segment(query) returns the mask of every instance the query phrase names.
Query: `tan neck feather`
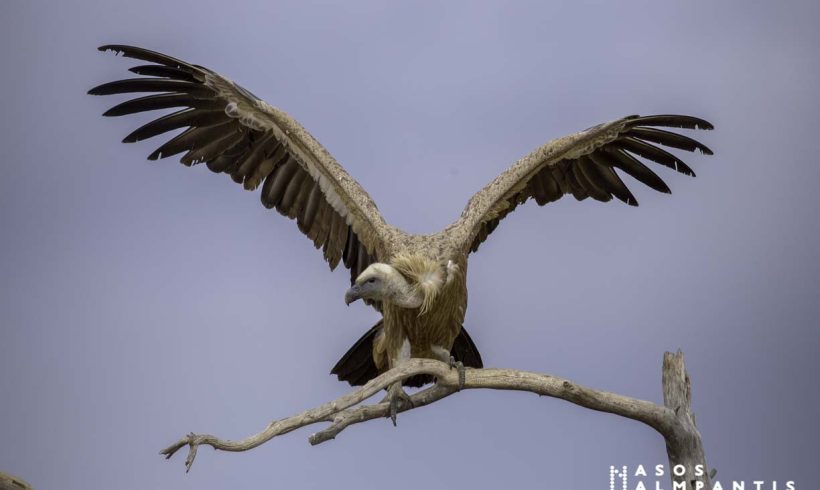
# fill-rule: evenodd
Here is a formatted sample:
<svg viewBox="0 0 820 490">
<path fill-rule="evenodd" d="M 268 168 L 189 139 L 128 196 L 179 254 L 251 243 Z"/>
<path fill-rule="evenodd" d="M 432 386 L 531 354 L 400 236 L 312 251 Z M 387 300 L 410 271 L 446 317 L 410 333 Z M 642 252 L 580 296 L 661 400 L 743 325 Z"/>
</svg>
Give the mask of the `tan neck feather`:
<svg viewBox="0 0 820 490">
<path fill-rule="evenodd" d="M 387 294 L 383 300 L 391 302 L 399 307 L 412 309 L 421 307 L 423 301 L 423 297 L 398 270 L 388 264 L 382 265 L 382 274 L 386 283 Z"/>
<path fill-rule="evenodd" d="M 441 265 L 434 261 L 418 255 L 399 255 L 392 260 L 391 264 L 406 280 L 411 289 L 410 296 L 416 301 L 420 300 L 420 304 L 416 307 L 420 307 L 420 315 L 424 314 L 429 311 L 445 282 L 444 272 Z"/>
</svg>

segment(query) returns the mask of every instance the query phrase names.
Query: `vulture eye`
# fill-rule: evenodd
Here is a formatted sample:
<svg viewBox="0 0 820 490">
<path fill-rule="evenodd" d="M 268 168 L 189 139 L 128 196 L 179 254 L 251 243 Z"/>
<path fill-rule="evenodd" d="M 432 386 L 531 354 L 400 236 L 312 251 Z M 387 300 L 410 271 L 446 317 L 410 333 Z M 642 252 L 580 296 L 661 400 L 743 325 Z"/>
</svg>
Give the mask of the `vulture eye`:
<svg viewBox="0 0 820 490">
<path fill-rule="evenodd" d="M 371 284 L 376 282 L 376 278 L 371 278 L 366 281 L 367 283 L 371 283 Z"/>
</svg>

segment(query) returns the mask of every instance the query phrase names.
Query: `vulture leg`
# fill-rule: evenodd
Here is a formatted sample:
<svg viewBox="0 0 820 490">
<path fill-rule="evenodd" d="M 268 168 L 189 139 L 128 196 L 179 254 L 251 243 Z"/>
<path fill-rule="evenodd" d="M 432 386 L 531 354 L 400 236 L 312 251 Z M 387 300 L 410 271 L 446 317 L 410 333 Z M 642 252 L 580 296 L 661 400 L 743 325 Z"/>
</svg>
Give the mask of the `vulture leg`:
<svg viewBox="0 0 820 490">
<path fill-rule="evenodd" d="M 401 382 L 398 382 L 391 385 L 388 389 L 388 393 L 384 399 L 380 402 L 389 402 L 390 406 L 390 417 L 394 426 L 397 426 L 397 414 L 401 404 L 401 408 L 405 410 L 413 408 L 413 404 L 408 394 L 402 388 Z"/>
<path fill-rule="evenodd" d="M 464 365 L 461 361 L 457 361 L 454 356 L 451 355 L 449 358 L 449 362 L 450 368 L 457 368 L 459 377 L 458 387 L 458 391 L 461 391 L 464 387 L 466 375 L 466 370 Z"/>
<path fill-rule="evenodd" d="M 401 380 L 392 384 L 388 389 L 388 394 L 382 402 L 389 402 L 390 406 L 390 417 L 395 427 L 396 425 L 396 416 L 399 410 L 407 410 L 413 408 L 413 404 L 411 399 L 403 389 Z M 394 368 L 404 363 L 411 358 L 412 347 L 408 338 L 402 332 L 403 340 L 400 346 L 393 352 L 389 354 L 389 368 Z M 387 330 L 384 335 L 389 335 L 391 331 Z"/>
<path fill-rule="evenodd" d="M 463 362 L 455 357 L 451 352 L 458 354 L 458 351 L 464 348 L 460 345 L 457 347 L 455 342 L 451 351 L 437 345 L 433 345 L 431 349 L 435 357 L 444 362 L 449 364 L 450 368 L 457 368 L 458 370 L 459 379 L 457 389 L 459 392 L 463 389 L 465 381 L 466 373 L 465 367 Z M 462 327 L 462 332 L 466 334 Z M 480 360 L 478 364 L 480 365 Z"/>
</svg>

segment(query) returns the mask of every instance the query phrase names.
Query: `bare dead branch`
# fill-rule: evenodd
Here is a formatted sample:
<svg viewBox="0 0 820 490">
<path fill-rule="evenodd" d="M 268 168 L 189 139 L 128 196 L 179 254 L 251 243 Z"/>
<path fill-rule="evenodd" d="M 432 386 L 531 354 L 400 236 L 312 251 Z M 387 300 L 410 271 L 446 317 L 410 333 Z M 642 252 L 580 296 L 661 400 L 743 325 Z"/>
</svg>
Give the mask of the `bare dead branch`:
<svg viewBox="0 0 820 490">
<path fill-rule="evenodd" d="M 712 488 L 711 481 L 716 473 L 715 469 L 709 470 L 706 464 L 701 436 L 695 424 L 695 418 L 691 408 L 691 382 L 685 367 L 683 354 L 680 350 L 676 353 L 665 352 L 663 362 L 662 383 L 665 406 L 674 413 L 675 420 L 669 432 L 664 434 L 671 469 L 677 465 L 681 465 L 686 469 L 680 477 L 672 473 L 673 482 L 689 481 L 688 488 L 697 488 L 696 483 L 701 482 L 706 489 Z"/>
<path fill-rule="evenodd" d="M 313 434 L 309 437 L 309 441 L 313 446 L 332 439 L 348 426 L 378 418 L 387 418 L 390 414 L 389 403 L 379 403 L 372 405 L 365 405 L 343 411 L 334 416 L 329 427 Z M 414 408 L 419 408 L 444 398 L 456 392 L 456 388 L 439 385 L 433 386 L 410 396 Z M 407 407 L 399 407 L 399 413 L 412 409 Z"/>
<path fill-rule="evenodd" d="M 671 466 L 682 464 L 687 468 L 686 478 L 709 482 L 709 475 L 694 477 L 696 464 L 706 468 L 700 436 L 694 424 L 694 417 L 691 413 L 691 387 L 684 366 L 682 353 L 665 353 L 663 369 L 664 406 L 647 401 L 589 388 L 565 379 L 545 374 L 509 369 L 466 369 L 462 389 L 489 389 L 523 391 L 561 399 L 589 409 L 613 414 L 639 421 L 652 427 L 665 438 Z M 401 412 L 431 404 L 458 391 L 460 374 L 446 363 L 427 359 L 412 359 L 373 379 L 362 387 L 332 401 L 293 416 L 271 422 L 261 432 L 237 441 L 224 440 L 212 435 L 189 434 L 160 452 L 168 458 L 187 445 L 189 450 L 185 463 L 188 471 L 193 463 L 199 446 L 207 445 L 219 450 L 238 452 L 250 450 L 277 436 L 320 422 L 330 422 L 329 426 L 311 435 L 308 441 L 314 445 L 333 439 L 349 426 L 370 420 L 389 416 L 389 403 L 359 404 L 394 383 L 419 374 L 428 374 L 436 377 L 438 384 L 411 395 L 412 407 L 400 407 Z"/>
<path fill-rule="evenodd" d="M 18 477 L 0 471 L 0 490 L 32 490 L 32 486 L 25 481 Z"/>
</svg>

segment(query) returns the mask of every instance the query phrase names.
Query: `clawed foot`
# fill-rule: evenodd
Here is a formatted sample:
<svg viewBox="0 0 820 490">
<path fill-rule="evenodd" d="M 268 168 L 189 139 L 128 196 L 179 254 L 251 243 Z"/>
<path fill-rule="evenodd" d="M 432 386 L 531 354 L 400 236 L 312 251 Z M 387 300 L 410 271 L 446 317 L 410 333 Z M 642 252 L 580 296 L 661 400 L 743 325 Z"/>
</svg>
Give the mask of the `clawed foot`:
<svg viewBox="0 0 820 490">
<path fill-rule="evenodd" d="M 454 357 L 450 355 L 449 362 L 450 368 L 457 368 L 459 377 L 458 388 L 459 392 L 463 388 L 465 383 L 466 371 L 464 366 L 461 361 L 456 361 Z"/>
<path fill-rule="evenodd" d="M 391 385 L 386 396 L 381 402 L 389 402 L 390 406 L 390 417 L 394 426 L 397 426 L 397 415 L 399 408 L 399 404 L 401 404 L 403 409 L 408 409 L 413 408 L 413 404 L 411 398 L 403 389 L 400 382 Z"/>
</svg>

